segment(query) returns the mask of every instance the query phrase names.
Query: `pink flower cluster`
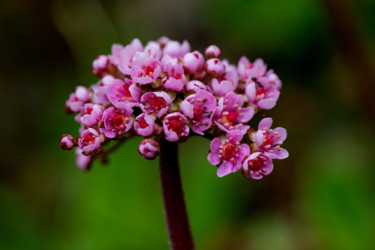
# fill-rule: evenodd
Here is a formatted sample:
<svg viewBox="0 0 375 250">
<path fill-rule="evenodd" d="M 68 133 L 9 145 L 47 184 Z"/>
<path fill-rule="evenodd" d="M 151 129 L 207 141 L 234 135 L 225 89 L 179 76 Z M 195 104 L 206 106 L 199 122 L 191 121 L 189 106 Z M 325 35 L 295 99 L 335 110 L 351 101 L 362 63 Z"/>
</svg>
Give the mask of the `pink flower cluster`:
<svg viewBox="0 0 375 250">
<path fill-rule="evenodd" d="M 77 139 L 70 135 L 63 135 L 60 144 L 63 149 L 69 150 L 76 146 L 76 162 L 81 169 L 88 169 L 95 157 L 105 154 L 104 145 L 113 140 L 122 140 L 136 134 L 144 137 L 138 149 L 139 153 L 148 159 L 154 159 L 159 153 L 159 141 L 163 138 L 171 142 L 186 141 L 190 135 L 199 135 L 212 139 L 208 160 L 211 164 L 217 166 L 217 175 L 221 177 L 241 169 L 244 176 L 259 179 L 271 172 L 273 168 L 272 159 L 285 159 L 289 154 L 281 146 L 286 137 L 286 130 L 282 128 L 271 129 L 272 118 L 264 118 L 259 124 L 257 132 L 249 124 L 257 111 L 270 109 L 275 106 L 280 94 L 281 82 L 276 74 L 272 70 L 268 70 L 262 59 L 258 59 L 251 63 L 246 57 L 242 57 L 236 65 L 230 64 L 228 60 L 220 58 L 222 50 L 214 45 L 208 46 L 203 54 L 198 51 L 191 51 L 189 43 L 185 41 L 181 43 L 163 37 L 155 41 L 150 41 L 144 46 L 137 38 L 125 46 L 114 44 L 110 55 L 100 55 L 93 62 L 93 72 L 100 80 L 90 87 L 78 86 L 65 103 L 66 112 L 76 113 L 75 119 L 80 125 L 80 134 Z"/>
</svg>

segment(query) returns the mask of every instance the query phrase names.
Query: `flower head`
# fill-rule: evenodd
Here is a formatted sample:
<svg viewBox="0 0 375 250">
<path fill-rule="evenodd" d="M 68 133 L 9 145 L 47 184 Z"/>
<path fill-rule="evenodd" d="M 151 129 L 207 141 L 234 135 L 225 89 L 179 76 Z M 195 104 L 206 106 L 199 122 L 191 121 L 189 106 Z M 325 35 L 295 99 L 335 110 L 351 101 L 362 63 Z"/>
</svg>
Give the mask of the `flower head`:
<svg viewBox="0 0 375 250">
<path fill-rule="evenodd" d="M 159 154 L 159 142 L 164 139 L 171 142 L 184 142 L 192 135 L 200 135 L 212 139 L 208 159 L 211 164 L 217 166 L 217 175 L 220 177 L 239 170 L 242 165 L 242 175 L 258 180 L 272 171 L 272 160 L 287 158 L 288 152 L 280 146 L 286 137 L 286 131 L 282 128 L 271 129 L 272 119 L 267 117 L 260 122 L 258 131 L 251 129 L 249 124 L 255 114 L 273 108 L 276 104 L 280 94 L 282 85 L 280 79 L 273 70 L 269 70 L 261 58 L 252 62 L 246 57 L 241 57 L 237 65 L 233 65 L 226 59 L 221 58 L 222 50 L 215 45 L 209 45 L 203 53 L 191 49 L 188 41 L 178 42 L 163 36 L 155 41 L 148 41 L 144 47 L 139 39 L 134 39 L 127 45 L 113 44 L 109 55 L 100 55 L 92 62 L 92 73 L 100 79 L 89 87 L 78 86 L 65 103 L 65 108 L 68 113 L 76 112 L 75 119 L 80 125 L 78 130 L 79 135 L 76 139 L 71 135 L 63 135 L 60 141 L 60 147 L 69 150 L 76 146 L 76 159 L 78 167 L 88 170 L 94 158 L 101 158 L 102 162 L 106 161 L 108 152 L 118 147 L 118 143 L 112 147 L 111 141 L 124 141 L 133 136 L 145 136 L 137 151 L 147 159 L 153 159 Z M 250 146 L 243 137 L 246 133 L 253 142 Z"/>
</svg>

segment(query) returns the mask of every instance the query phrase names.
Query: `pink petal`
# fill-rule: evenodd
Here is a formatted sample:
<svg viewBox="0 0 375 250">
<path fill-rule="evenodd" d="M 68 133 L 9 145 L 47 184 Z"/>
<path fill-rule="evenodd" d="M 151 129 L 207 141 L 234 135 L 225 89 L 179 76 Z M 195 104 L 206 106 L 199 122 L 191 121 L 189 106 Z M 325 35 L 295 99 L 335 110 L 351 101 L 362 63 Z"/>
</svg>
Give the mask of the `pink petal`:
<svg viewBox="0 0 375 250">
<path fill-rule="evenodd" d="M 217 172 L 218 177 L 222 177 L 231 173 L 232 173 L 233 166 L 232 162 L 228 161 L 229 162 L 223 163 L 218 167 Z"/>
</svg>

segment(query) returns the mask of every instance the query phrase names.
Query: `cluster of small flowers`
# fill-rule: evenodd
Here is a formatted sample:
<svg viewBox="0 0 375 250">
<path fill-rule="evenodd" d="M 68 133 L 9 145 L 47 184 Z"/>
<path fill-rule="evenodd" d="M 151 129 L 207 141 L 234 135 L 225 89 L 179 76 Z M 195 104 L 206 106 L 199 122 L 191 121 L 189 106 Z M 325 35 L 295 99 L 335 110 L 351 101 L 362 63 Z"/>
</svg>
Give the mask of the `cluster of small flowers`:
<svg viewBox="0 0 375 250">
<path fill-rule="evenodd" d="M 240 59 L 237 66 L 231 64 L 225 59 L 220 59 L 221 49 L 214 45 L 208 46 L 205 51 L 206 58 L 198 51 L 190 51 L 190 44 L 186 41 L 182 43 L 163 37 L 156 41 L 151 41 L 144 47 L 137 38 L 125 46 L 114 44 L 110 55 L 101 55 L 93 61 L 93 73 L 99 78 L 98 82 L 89 88 L 78 86 L 66 102 L 66 111 L 78 113 L 75 118 L 80 124 L 80 136 L 76 139 L 71 135 L 63 135 L 60 144 L 63 149 L 71 149 L 76 146 L 76 162 L 81 169 L 89 169 L 93 159 L 102 153 L 104 145 L 113 140 L 122 140 L 136 134 L 144 137 L 138 149 L 139 153 L 148 159 L 154 159 L 159 153 L 159 141 L 163 138 L 169 142 L 185 141 L 189 135 L 201 135 L 212 139 L 208 160 L 213 165 L 218 166 L 217 173 L 219 177 L 235 172 L 242 168 L 242 174 L 248 178 L 260 179 L 271 172 L 273 168 L 272 160 L 288 158 L 288 152 L 280 146 L 286 138 L 286 130 L 282 128 L 271 129 L 272 118 L 264 118 L 259 124 L 257 131 L 247 125 L 257 111 L 270 109 L 275 106 L 280 93 L 281 83 L 278 77 L 272 70 L 268 70 L 262 59 L 258 59 L 251 63 L 245 56 Z"/>
</svg>

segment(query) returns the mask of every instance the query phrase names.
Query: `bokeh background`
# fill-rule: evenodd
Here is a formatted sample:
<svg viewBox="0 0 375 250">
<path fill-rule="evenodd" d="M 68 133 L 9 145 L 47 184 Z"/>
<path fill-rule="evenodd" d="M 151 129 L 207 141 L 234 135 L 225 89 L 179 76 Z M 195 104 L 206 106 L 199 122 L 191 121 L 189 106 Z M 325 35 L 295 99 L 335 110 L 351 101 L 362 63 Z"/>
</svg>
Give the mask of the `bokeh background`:
<svg viewBox="0 0 375 250">
<path fill-rule="evenodd" d="M 91 62 L 100 54 L 108 54 L 112 43 L 128 44 L 135 36 L 145 43 L 164 35 L 179 41 L 187 39 L 193 49 L 201 50 L 213 43 L 222 48 L 223 56 L 235 64 L 243 54 L 252 60 L 261 57 L 283 80 L 283 90 L 277 106 L 269 113 L 274 119 L 274 125 L 287 128 L 288 136 L 285 145 L 291 156 L 284 161 L 276 161 L 273 173 L 260 181 L 245 179 L 238 173 L 221 178 L 216 177 L 216 168 L 210 165 L 206 159 L 210 142 L 203 138 L 192 138 L 180 145 L 181 173 L 193 235 L 198 249 L 287 249 L 375 249 L 375 160 L 374 156 L 375 98 L 374 66 L 375 48 L 375 0 L 348 1 L 322 0 L 235 0 L 229 1 L 219 0 L 108 1 L 90 0 L 6 0 L 0 2 L 0 94 L 1 98 L 0 203 L 0 249 L 168 249 L 157 162 L 144 160 L 136 150 L 141 139 L 135 137 L 109 157 L 109 164 L 104 166 L 97 161 L 90 172 L 86 173 L 75 167 L 73 152 L 62 151 L 59 147 L 60 136 L 64 133 L 78 134 L 78 127 L 72 116 L 64 114 L 64 102 L 77 85 L 90 85 L 97 80 L 91 73 Z"/>
</svg>

